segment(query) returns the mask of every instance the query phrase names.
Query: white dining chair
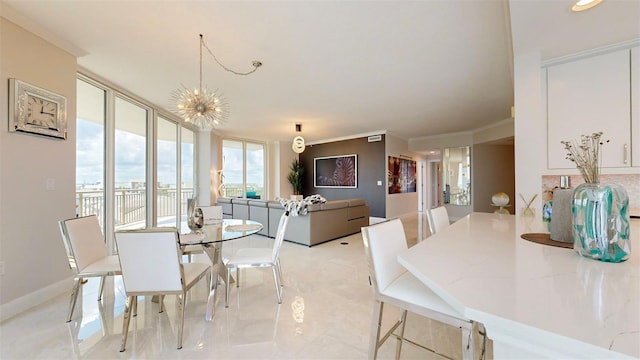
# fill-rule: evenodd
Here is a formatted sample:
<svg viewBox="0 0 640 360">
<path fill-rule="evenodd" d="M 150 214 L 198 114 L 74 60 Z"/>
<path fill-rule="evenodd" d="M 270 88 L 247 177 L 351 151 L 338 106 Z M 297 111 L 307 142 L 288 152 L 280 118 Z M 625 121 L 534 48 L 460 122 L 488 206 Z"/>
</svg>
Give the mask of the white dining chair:
<svg viewBox="0 0 640 360">
<path fill-rule="evenodd" d="M 273 273 L 278 303 L 280 304 L 282 300 L 282 279 L 279 255 L 289 219 L 289 211 L 285 211 L 281 216 L 272 248 L 264 247 L 260 248 L 256 247 L 241 248 L 228 257 L 225 263 L 227 269 L 225 285 L 226 286 L 225 307 L 228 307 L 228 302 L 230 290 L 231 275 L 230 274 L 232 270 L 236 269 L 236 286 L 239 287 L 240 279 L 240 269 L 252 268 L 271 267 Z"/>
<path fill-rule="evenodd" d="M 132 309 L 135 315 L 137 296 L 152 295 L 159 295 L 160 312 L 164 311 L 164 295 L 177 295 L 179 307 L 178 338 L 178 349 L 182 349 L 182 342 L 187 292 L 202 278 L 211 273 L 211 265 L 199 262 L 182 264 L 181 259 L 181 253 L 178 242 L 178 231 L 174 228 L 157 228 L 115 232 L 115 237 L 122 270 L 123 283 L 127 299 L 125 307 L 120 353 L 125 350 Z"/>
<path fill-rule="evenodd" d="M 438 296 L 397 262 L 397 255 L 408 248 L 403 226 L 399 219 L 395 219 L 361 228 L 363 239 L 375 301 L 370 335 L 369 352 L 369 359 L 377 359 L 378 350 L 391 335 L 397 338 L 396 351 L 396 359 L 399 359 L 403 341 L 409 341 L 404 338 L 404 330 L 407 318 L 407 311 L 450 325 L 458 327 L 462 330 L 462 351 L 463 359 L 474 359 L 474 323 L 464 317 Z M 401 309 L 400 319 L 381 337 L 381 329 L 385 303 Z M 435 351 L 412 341 L 412 344 L 434 353 Z"/>
<path fill-rule="evenodd" d="M 446 207 L 442 206 L 428 210 L 427 216 L 430 229 L 431 235 L 435 234 L 440 231 L 449 226 L 450 224 L 448 213 Z"/>
<path fill-rule="evenodd" d="M 107 249 L 99 222 L 96 215 L 74 218 L 59 221 L 59 227 L 67 255 L 70 267 L 74 273 L 74 279 L 69 306 L 68 314 L 66 322 L 70 322 L 75 308 L 80 287 L 84 279 L 91 277 L 100 277 L 100 284 L 98 297 L 98 301 L 101 301 L 104 287 L 104 283 L 106 276 L 112 276 L 121 274 L 120 264 L 117 255 L 108 255 Z"/>
</svg>

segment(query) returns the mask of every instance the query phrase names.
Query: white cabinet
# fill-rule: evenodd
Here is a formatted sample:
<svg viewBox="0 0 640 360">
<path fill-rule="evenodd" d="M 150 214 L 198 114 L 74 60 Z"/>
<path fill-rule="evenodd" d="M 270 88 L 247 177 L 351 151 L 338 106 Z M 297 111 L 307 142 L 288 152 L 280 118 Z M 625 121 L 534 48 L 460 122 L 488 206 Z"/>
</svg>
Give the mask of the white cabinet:
<svg viewBox="0 0 640 360">
<path fill-rule="evenodd" d="M 631 167 L 631 83 L 630 50 L 625 49 L 547 67 L 548 168 L 552 169 L 557 168 L 575 168 L 575 164 L 566 159 L 566 151 L 560 141 L 579 140 L 580 136 L 602 131 L 604 140 L 610 141 L 602 147 L 601 159 L 603 167 Z M 635 144 L 637 149 L 640 144 Z"/>
<path fill-rule="evenodd" d="M 631 74 L 632 78 L 631 89 L 631 99 L 632 121 L 631 127 L 632 129 L 632 151 L 631 155 L 632 161 L 632 166 L 636 167 L 640 167 L 640 47 L 636 47 L 631 49 Z"/>
</svg>

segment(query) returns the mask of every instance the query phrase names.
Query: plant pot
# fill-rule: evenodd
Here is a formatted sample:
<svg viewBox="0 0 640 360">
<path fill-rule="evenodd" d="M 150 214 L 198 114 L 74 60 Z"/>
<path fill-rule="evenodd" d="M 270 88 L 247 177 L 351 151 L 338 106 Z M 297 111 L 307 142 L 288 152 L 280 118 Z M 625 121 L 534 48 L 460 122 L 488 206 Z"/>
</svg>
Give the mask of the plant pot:
<svg viewBox="0 0 640 360">
<path fill-rule="evenodd" d="M 574 250 L 583 256 L 607 262 L 620 262 L 629 258 L 631 250 L 629 237 L 630 233 L 628 209 L 628 194 L 622 186 L 615 184 L 584 183 L 578 186 L 573 192 L 572 209 L 572 231 L 574 243 Z"/>
<path fill-rule="evenodd" d="M 292 195 L 291 194 L 290 199 L 295 201 L 299 201 L 303 200 L 303 196 L 301 195 Z"/>
</svg>

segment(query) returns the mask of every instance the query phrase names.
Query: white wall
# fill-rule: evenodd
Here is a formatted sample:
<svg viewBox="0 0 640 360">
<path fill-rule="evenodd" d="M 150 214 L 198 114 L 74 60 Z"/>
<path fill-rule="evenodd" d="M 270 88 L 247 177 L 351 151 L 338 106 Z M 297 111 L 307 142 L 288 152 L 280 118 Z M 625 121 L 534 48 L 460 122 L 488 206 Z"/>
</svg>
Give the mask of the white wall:
<svg viewBox="0 0 640 360">
<path fill-rule="evenodd" d="M 197 189 L 198 205 L 206 206 L 216 204 L 218 196 L 218 189 L 220 184 L 218 171 L 222 168 L 222 139 L 216 132 L 209 130 L 201 130 L 197 132 L 198 140 L 198 155 L 197 153 L 198 175 Z"/>
<path fill-rule="evenodd" d="M 390 194 L 386 193 L 386 218 L 392 218 L 399 217 L 417 212 L 419 207 L 418 200 L 418 192 L 411 192 L 413 193 Z M 386 151 L 385 162 L 387 162 L 388 157 L 391 156 L 399 157 L 404 154 L 404 158 L 409 157 L 419 163 L 422 159 L 422 155 L 408 151 L 408 141 L 399 138 L 389 134 L 386 134 L 385 139 L 385 145 Z M 388 189 L 388 184 L 385 184 L 385 188 Z M 421 184 L 417 184 L 418 189 Z"/>
<path fill-rule="evenodd" d="M 522 194 L 526 199 L 530 199 L 534 194 L 540 194 L 542 187 L 542 175 L 546 169 L 546 135 L 545 98 L 543 94 L 543 80 L 539 53 L 531 53 L 514 57 L 514 89 L 515 125 L 514 129 L 515 137 L 515 161 L 516 193 Z M 539 195 L 532 205 L 537 214 L 542 214 L 541 210 L 542 206 L 541 196 Z M 519 209 L 525 205 L 518 196 L 515 202 L 514 208 Z"/>
<path fill-rule="evenodd" d="M 292 143 L 286 142 L 273 142 L 268 145 L 269 151 L 269 164 L 270 174 L 269 179 L 270 185 L 269 200 L 274 200 L 278 198 L 289 198 L 293 193 L 293 189 L 291 185 L 287 180 L 287 176 L 290 170 L 289 168 L 294 159 L 298 159 L 298 154 L 293 151 L 291 147 Z M 310 176 L 312 175 L 306 172 L 305 176 Z"/>
<path fill-rule="evenodd" d="M 0 261 L 5 262 L 5 275 L 0 276 L 0 320 L 4 319 L 71 288 L 71 273 L 57 223 L 60 219 L 75 217 L 75 176 L 76 58 L 0 16 L 0 227 Z M 60 94 L 67 98 L 67 140 L 62 140 L 8 131 L 8 78 L 15 78 Z M 55 189 L 47 191 L 46 184 L 48 180 L 55 182 Z"/>
</svg>

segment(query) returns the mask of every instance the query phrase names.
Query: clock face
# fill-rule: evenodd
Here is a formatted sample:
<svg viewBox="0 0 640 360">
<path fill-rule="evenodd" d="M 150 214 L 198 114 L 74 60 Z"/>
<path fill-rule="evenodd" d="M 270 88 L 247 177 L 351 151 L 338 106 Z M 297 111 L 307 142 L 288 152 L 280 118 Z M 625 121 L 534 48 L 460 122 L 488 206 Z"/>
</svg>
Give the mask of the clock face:
<svg viewBox="0 0 640 360">
<path fill-rule="evenodd" d="M 28 95 L 27 108 L 27 114 L 26 123 L 36 126 L 52 129 L 57 129 L 58 108 L 58 104 L 37 96 Z"/>
</svg>

